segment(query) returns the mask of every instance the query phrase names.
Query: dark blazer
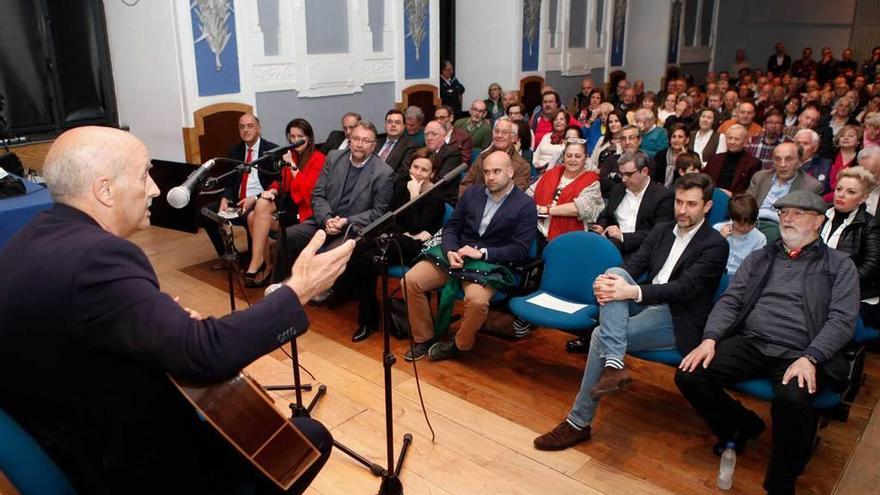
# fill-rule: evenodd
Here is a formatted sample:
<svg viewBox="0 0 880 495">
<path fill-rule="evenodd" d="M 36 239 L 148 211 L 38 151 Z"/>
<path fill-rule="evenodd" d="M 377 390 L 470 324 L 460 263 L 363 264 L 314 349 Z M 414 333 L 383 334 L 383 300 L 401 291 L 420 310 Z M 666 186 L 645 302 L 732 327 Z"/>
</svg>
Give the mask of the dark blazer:
<svg viewBox="0 0 880 495">
<path fill-rule="evenodd" d="M 824 188 L 821 194 L 823 195 L 830 192 L 831 169 L 832 165 L 831 160 L 815 155 L 807 162 L 801 165 L 800 170 L 822 183 Z"/>
<path fill-rule="evenodd" d="M 308 319 L 295 294 L 288 289 L 278 290 L 250 308 L 221 318 L 194 319 L 170 296 L 160 291 L 156 275 L 143 251 L 135 245 L 102 229 L 89 215 L 57 202 L 50 210 L 39 215 L 10 241 L 0 256 L 5 273 L 0 279 L 0 406 L 22 424 L 66 474 L 79 493 L 164 493 L 171 487 L 182 493 L 201 493 L 197 473 L 211 467 L 201 446 L 205 435 L 216 436 L 166 377 L 166 372 L 188 380 L 210 382 L 227 379 L 248 364 L 308 328 Z M 63 256 L 58 255 L 58 246 L 66 247 Z"/>
<path fill-rule="evenodd" d="M 393 173 L 390 167 L 374 154 L 368 158 L 353 190 L 349 206 L 350 213 L 347 217 L 349 224 L 361 227 L 369 224 L 386 212 L 392 196 L 393 188 Z M 324 167 L 312 193 L 313 216 L 310 220 L 323 228 L 327 219 L 336 216 L 348 170 L 351 165 L 349 150 L 329 151 Z"/>
<path fill-rule="evenodd" d="M 875 217 L 866 212 L 866 204 L 861 204 L 849 226 L 845 227 L 838 241 L 837 250 L 850 254 L 855 264 L 858 273 L 862 299 L 875 297 L 880 295 L 880 225 Z"/>
<path fill-rule="evenodd" d="M 742 193 L 748 189 L 750 181 L 753 175 L 762 170 L 762 162 L 744 150 L 736 166 L 732 180 L 728 190 L 735 194 Z M 704 168 L 703 173 L 707 174 L 712 179 L 713 184 L 717 183 L 722 171 L 724 163 L 729 153 L 724 153 L 716 154 L 712 157 Z"/>
<path fill-rule="evenodd" d="M 767 64 L 767 70 L 777 76 L 780 76 L 791 68 L 792 62 L 791 57 L 787 54 L 783 55 L 783 60 L 781 64 L 778 63 L 776 54 L 772 54 L 768 59 Z"/>
<path fill-rule="evenodd" d="M 615 239 L 611 239 L 624 255 L 636 252 L 649 233 L 657 224 L 670 221 L 674 219 L 673 205 L 674 201 L 674 193 L 665 188 L 662 183 L 651 180 L 643 196 L 637 215 L 635 232 L 624 234 L 624 240 L 622 244 Z M 625 196 L 626 190 L 625 185 L 621 183 L 615 186 L 611 192 L 606 207 L 599 216 L 596 223 L 604 227 L 619 224 L 615 212 Z"/>
<path fill-rule="evenodd" d="M 486 262 L 497 263 L 523 261 L 528 259 L 530 247 L 536 236 L 537 210 L 533 199 L 516 187 L 512 188 L 510 193 L 496 212 L 483 235 L 478 235 L 479 227 L 488 198 L 486 186 L 476 185 L 466 191 L 460 198 L 452 216 L 442 230 L 442 246 L 444 253 L 457 250 L 466 245 L 487 250 Z"/>
<path fill-rule="evenodd" d="M 332 130 L 322 146 L 320 150 L 323 154 L 327 155 L 329 151 L 337 150 L 342 143 L 346 139 L 344 131 L 340 130 Z"/>
<path fill-rule="evenodd" d="M 243 174 L 237 171 L 232 177 L 227 180 L 223 196 L 229 201 L 234 203 L 240 200 L 239 195 Z M 240 161 L 245 161 L 247 150 L 245 142 L 241 142 L 229 150 L 228 157 Z M 279 145 L 277 145 L 261 137 L 257 153 L 252 159 L 253 161 Z M 271 184 L 278 178 L 267 174 L 259 174 L 259 180 L 264 190 L 268 189 Z"/>
<path fill-rule="evenodd" d="M 665 175 L 667 164 L 667 154 L 668 148 L 665 148 L 657 152 L 653 159 L 651 176 L 653 181 L 656 181 L 663 186 L 665 182 Z M 674 173 L 672 177 L 676 177 Z"/>
<path fill-rule="evenodd" d="M 666 284 L 654 284 L 650 282 L 661 270 L 668 257 L 675 240 L 674 230 L 675 222 L 661 222 L 651 230 L 638 250 L 621 265 L 636 281 L 646 274 L 647 282 L 640 285 L 642 293 L 642 304 L 668 304 L 673 317 L 676 345 L 683 356 L 700 344 L 705 323 L 713 304 L 713 299 L 721 277 L 725 270 L 729 251 L 729 243 L 705 220 L 679 258 Z"/>
<path fill-rule="evenodd" d="M 389 153 L 385 161 L 392 169 L 396 176 L 407 176 L 412 154 L 417 148 L 416 143 L 410 138 L 404 132 Z M 376 144 L 375 151 L 377 155 L 384 145 L 387 139 L 387 136 L 378 140 Z"/>
<path fill-rule="evenodd" d="M 436 153 L 440 166 L 437 176 L 438 180 L 463 163 L 461 152 L 456 148 L 449 144 L 443 144 Z M 458 187 L 462 177 L 458 176 L 441 186 L 435 192 L 447 202 L 454 205 L 458 199 Z"/>
</svg>

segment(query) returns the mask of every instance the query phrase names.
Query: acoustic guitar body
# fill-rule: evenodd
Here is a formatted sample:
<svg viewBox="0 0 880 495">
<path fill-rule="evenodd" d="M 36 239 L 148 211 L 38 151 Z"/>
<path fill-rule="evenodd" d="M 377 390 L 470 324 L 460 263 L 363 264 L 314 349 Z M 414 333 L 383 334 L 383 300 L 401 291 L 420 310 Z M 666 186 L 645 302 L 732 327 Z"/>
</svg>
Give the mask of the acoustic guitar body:
<svg viewBox="0 0 880 495">
<path fill-rule="evenodd" d="M 320 456 L 319 452 L 297 428 L 276 409 L 271 399 L 253 379 L 242 373 L 220 384 L 202 384 L 170 377 L 173 383 L 217 431 L 258 469 L 282 489 L 287 490 Z"/>
</svg>

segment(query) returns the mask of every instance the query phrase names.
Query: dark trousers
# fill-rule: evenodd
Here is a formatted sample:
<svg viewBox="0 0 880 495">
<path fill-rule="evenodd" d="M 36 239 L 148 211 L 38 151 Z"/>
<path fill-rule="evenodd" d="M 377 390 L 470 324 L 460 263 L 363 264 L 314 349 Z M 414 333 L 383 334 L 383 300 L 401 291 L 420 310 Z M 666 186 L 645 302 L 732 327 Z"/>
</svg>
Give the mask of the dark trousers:
<svg viewBox="0 0 880 495">
<path fill-rule="evenodd" d="M 277 251 L 271 277 L 271 283 L 281 282 L 290 276 L 292 266 L 302 250 L 306 247 L 316 232 L 322 228 L 312 217 L 303 222 L 292 226 L 285 229 L 286 243 L 286 249 L 283 249 L 281 245 Z M 318 252 L 330 249 L 342 243 L 344 231 L 339 235 L 327 237 L 323 246 Z"/>
<path fill-rule="evenodd" d="M 380 315 L 380 308 L 376 293 L 377 280 L 380 275 L 378 267 L 373 258 L 379 254 L 377 243 L 372 240 L 358 242 L 344 275 L 340 278 L 337 284 L 352 287 L 359 302 L 358 325 L 368 325 L 374 328 L 378 327 Z M 395 241 L 399 244 L 400 252 L 393 241 L 389 246 L 387 256 L 389 266 L 409 264 L 421 251 L 423 243 L 400 234 L 394 236 Z"/>
<path fill-rule="evenodd" d="M 863 319 L 864 324 L 875 328 L 880 327 L 880 304 L 872 305 L 862 302 L 860 308 L 860 313 Z"/>
<path fill-rule="evenodd" d="M 734 433 L 744 427 L 753 414 L 724 391 L 725 386 L 741 381 L 754 378 L 769 378 L 773 383 L 774 398 L 771 403 L 772 431 L 772 452 L 763 486 L 771 493 L 794 493 L 796 479 L 802 472 L 809 460 L 818 423 L 818 416 L 811 406 L 813 396 L 809 394 L 806 387 L 800 389 L 796 377 L 783 387 L 781 382 L 783 375 L 794 359 L 775 358 L 764 356 L 753 341 L 739 334 L 717 342 L 715 355 L 708 368 L 699 367 L 692 373 L 677 371 L 675 381 L 682 394 L 708 424 L 718 438 L 723 441 L 731 439 Z M 816 371 L 817 391 L 827 379 L 819 366 Z"/>
<path fill-rule="evenodd" d="M 225 254 L 225 247 L 220 232 L 219 225 L 213 220 L 199 213 L 199 222 L 208 235 L 215 250 L 220 258 Z M 238 217 L 230 221 L 233 225 L 242 226 L 247 230 L 247 222 L 245 217 Z M 210 210 L 216 212 L 219 210 L 220 201 L 215 201 L 205 206 Z M 247 238 L 248 251 L 250 251 L 251 245 L 251 239 L 250 234 L 248 231 Z"/>
<path fill-rule="evenodd" d="M 206 472 L 200 473 L 204 478 L 205 493 L 239 495 L 294 495 L 303 493 L 315 478 L 329 458 L 334 439 L 327 429 L 319 422 L 310 418 L 293 418 L 293 423 L 321 453 L 320 458 L 286 491 L 282 490 L 254 467 L 237 451 L 221 440 L 215 432 L 210 432 L 212 438 L 206 442 L 208 460 L 214 459 L 212 463 L 205 463 L 209 468 Z"/>
</svg>

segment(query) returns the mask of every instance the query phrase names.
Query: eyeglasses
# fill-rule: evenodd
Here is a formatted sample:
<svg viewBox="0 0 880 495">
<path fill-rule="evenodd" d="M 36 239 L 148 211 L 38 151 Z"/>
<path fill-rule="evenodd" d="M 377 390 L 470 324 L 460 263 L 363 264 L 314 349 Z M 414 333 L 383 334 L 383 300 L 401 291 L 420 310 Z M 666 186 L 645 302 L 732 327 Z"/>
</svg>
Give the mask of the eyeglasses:
<svg viewBox="0 0 880 495">
<path fill-rule="evenodd" d="M 622 171 L 617 172 L 622 176 L 628 178 L 630 178 L 641 171 L 641 169 L 637 169 L 637 170 L 626 172 Z"/>
<path fill-rule="evenodd" d="M 640 136 L 636 135 L 634 136 L 623 136 L 620 138 L 624 141 L 638 141 L 640 138 Z"/>
<path fill-rule="evenodd" d="M 800 220 L 802 218 L 806 215 L 818 215 L 818 213 L 816 212 L 797 209 L 788 208 L 782 207 L 784 208 L 777 208 L 776 210 L 780 218 L 785 217 L 790 217 L 796 220 Z"/>
<path fill-rule="evenodd" d="M 350 142 L 357 144 L 372 144 L 376 142 L 376 140 L 374 139 L 356 137 L 352 137 L 351 139 L 350 137 Z"/>
<path fill-rule="evenodd" d="M 566 138 L 565 141 L 566 144 L 583 144 L 587 143 L 587 139 L 577 138 Z"/>
<path fill-rule="evenodd" d="M 510 130 L 504 129 L 497 128 L 493 129 L 493 134 L 498 135 L 512 135 L 516 132 Z"/>
</svg>

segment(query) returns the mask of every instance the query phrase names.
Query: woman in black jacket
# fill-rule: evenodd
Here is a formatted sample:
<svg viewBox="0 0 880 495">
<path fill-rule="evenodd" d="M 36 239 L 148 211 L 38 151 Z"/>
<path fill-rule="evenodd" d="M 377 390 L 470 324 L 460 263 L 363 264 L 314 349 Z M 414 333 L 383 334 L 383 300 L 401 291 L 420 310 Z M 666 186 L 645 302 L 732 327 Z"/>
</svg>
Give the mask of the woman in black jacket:
<svg viewBox="0 0 880 495">
<path fill-rule="evenodd" d="M 859 275 L 861 298 L 864 301 L 880 296 L 880 225 L 875 217 L 866 212 L 865 201 L 875 185 L 875 179 L 871 173 L 860 167 L 851 167 L 840 171 L 834 194 L 834 204 L 826 214 L 827 220 L 821 231 L 822 240 L 831 247 L 849 253 L 855 263 Z M 862 313 L 866 323 L 873 326 L 878 323 L 878 305 L 862 302 Z"/>
<path fill-rule="evenodd" d="M 397 217 L 388 232 L 393 234 L 393 239 L 388 252 L 389 265 L 408 264 L 421 253 L 424 242 L 431 238 L 433 234 L 441 228 L 445 207 L 442 194 L 432 192 L 418 204 L 410 208 Z M 373 258 L 378 254 L 378 247 L 373 240 L 364 240 L 358 243 L 349 265 L 347 277 L 356 287 L 356 294 L 359 301 L 358 326 L 351 339 L 355 342 L 364 340 L 377 329 L 380 316 L 379 310 L 380 306 L 376 296 L 376 283 L 380 274 Z M 434 184 L 439 168 L 439 163 L 435 154 L 428 147 L 421 147 L 413 153 L 408 175 L 396 178 L 389 210 L 393 211 L 423 193 Z"/>
</svg>

